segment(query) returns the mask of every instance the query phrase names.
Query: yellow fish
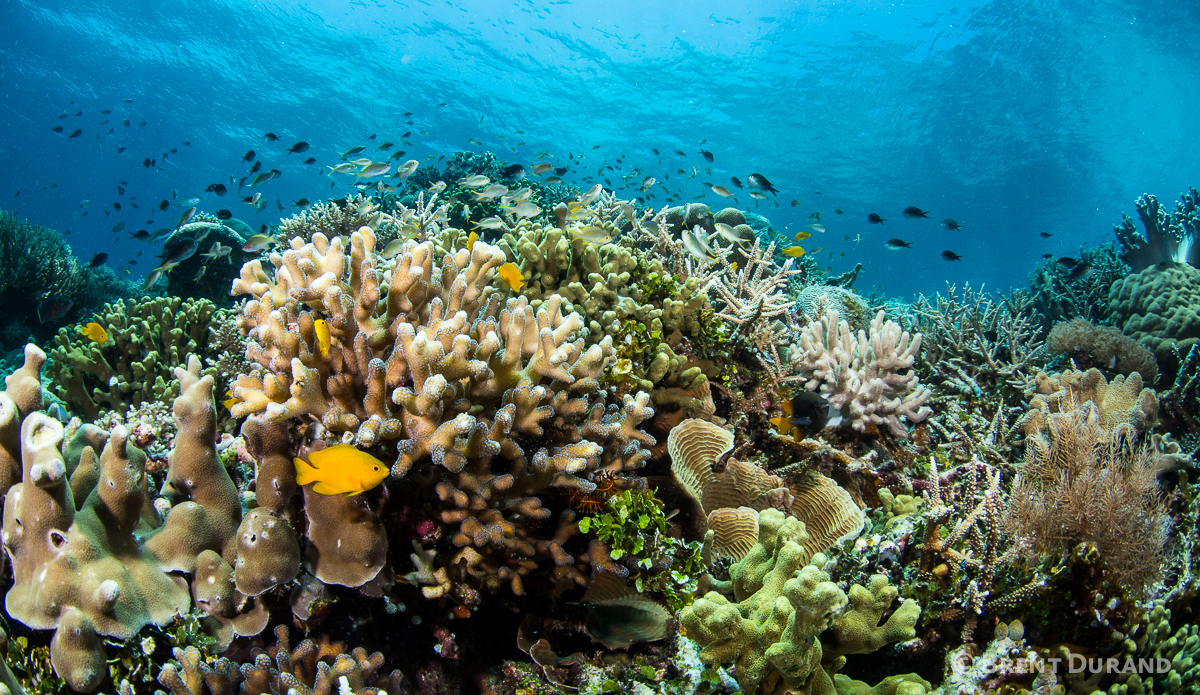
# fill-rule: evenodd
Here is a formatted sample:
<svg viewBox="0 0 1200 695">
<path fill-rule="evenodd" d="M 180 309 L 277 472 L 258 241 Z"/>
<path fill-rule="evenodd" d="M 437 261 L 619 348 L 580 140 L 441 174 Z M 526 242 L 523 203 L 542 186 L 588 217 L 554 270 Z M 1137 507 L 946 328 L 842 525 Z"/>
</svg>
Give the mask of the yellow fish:
<svg viewBox="0 0 1200 695">
<path fill-rule="evenodd" d="M 782 253 L 787 256 L 794 257 L 802 257 L 806 252 L 802 247 L 798 246 L 793 246 L 783 250 Z"/>
<path fill-rule="evenodd" d="M 227 410 L 229 410 L 235 405 L 244 401 L 237 397 L 233 396 L 231 389 L 227 389 L 226 395 L 230 397 L 223 401 L 223 403 Z"/>
<path fill-rule="evenodd" d="M 330 333 L 326 320 L 319 319 L 314 322 L 314 329 L 316 334 L 318 345 L 318 351 L 322 357 L 328 356 L 331 344 Z"/>
<path fill-rule="evenodd" d="M 524 283 L 524 278 L 521 272 L 514 263 L 510 262 L 504 264 L 498 269 L 498 273 L 501 279 L 513 290 L 519 292 Z"/>
<path fill-rule="evenodd" d="M 100 344 L 106 343 L 109 339 L 109 335 L 102 326 L 95 322 L 91 322 L 79 328 L 80 333 L 94 342 Z"/>
<path fill-rule="evenodd" d="M 469 252 L 473 251 L 473 245 L 479 238 L 477 232 L 471 232 L 468 238 L 466 248 Z"/>
<path fill-rule="evenodd" d="M 797 241 L 802 241 L 810 237 L 811 235 L 810 233 L 801 231 L 795 234 L 793 238 Z"/>
<path fill-rule="evenodd" d="M 343 494 L 353 496 L 378 486 L 389 474 L 389 467 L 378 459 L 350 444 L 341 444 L 309 453 L 307 462 L 299 458 L 294 459 L 298 484 L 303 485 L 314 483 L 312 490 L 319 494 L 330 496 Z"/>
</svg>

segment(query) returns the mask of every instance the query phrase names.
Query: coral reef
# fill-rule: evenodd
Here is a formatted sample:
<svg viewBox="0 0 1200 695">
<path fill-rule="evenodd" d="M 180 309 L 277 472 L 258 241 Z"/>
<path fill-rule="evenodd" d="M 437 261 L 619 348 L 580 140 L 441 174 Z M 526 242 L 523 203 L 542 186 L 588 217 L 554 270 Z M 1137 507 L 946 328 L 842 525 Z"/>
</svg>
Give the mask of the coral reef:
<svg viewBox="0 0 1200 695">
<path fill-rule="evenodd" d="M 149 402 L 167 402 L 179 394 L 179 386 L 173 380 L 172 369 L 186 364 L 189 355 L 195 355 L 207 361 L 219 355 L 210 346 L 210 326 L 219 321 L 223 312 L 208 300 L 162 297 L 131 301 L 121 300 L 105 305 L 91 319 L 101 325 L 109 335 L 107 342 L 97 343 L 83 336 L 76 327 L 64 327 L 56 334 L 47 371 L 52 380 L 52 392 L 84 418 L 93 421 L 105 408 L 120 412 Z"/>
<path fill-rule="evenodd" d="M 1122 223 L 1113 228 L 1120 246 L 1121 258 L 1137 273 L 1163 262 L 1170 262 L 1195 265 L 1200 264 L 1200 247 L 1195 243 L 1200 232 L 1200 192 L 1191 187 L 1177 202 L 1175 210 L 1169 213 L 1154 195 L 1148 194 L 1139 197 L 1135 203 L 1145 233 L 1139 232 L 1129 216 L 1124 214 Z"/>
<path fill-rule="evenodd" d="M 1154 352 L 1162 375 L 1172 379 L 1179 371 L 1178 353 L 1187 351 L 1194 345 L 1200 344 L 1200 270 L 1187 264 L 1169 262 L 1155 265 L 1133 274 L 1112 285 L 1109 297 L 1109 308 L 1113 322 L 1123 333 Z"/>
<path fill-rule="evenodd" d="M 848 597 L 822 568 L 826 557 L 804 551 L 809 540 L 803 523 L 771 508 L 758 515 L 758 542 L 745 557 L 730 568 L 730 581 L 715 583 L 721 591 L 710 591 L 681 612 L 680 620 L 689 637 L 701 645 L 700 660 L 712 664 L 734 664 L 739 687 L 746 693 L 780 693 L 798 690 L 816 693 L 833 693 L 832 675 L 842 668 L 846 655 L 873 652 L 889 643 L 912 638 L 920 607 L 908 600 L 883 621 L 896 598 L 896 590 L 883 576 L 875 575 L 867 586 L 853 585 Z M 802 559 L 811 555 L 811 565 Z"/>
<path fill-rule="evenodd" d="M 1093 248 L 1081 248 L 1076 259 L 1043 258 L 1029 276 L 1030 288 L 1029 292 L 1033 305 L 1041 315 L 1043 327 L 1048 329 L 1052 323 L 1080 318 L 1099 323 L 1108 321 L 1110 288 L 1130 273 L 1129 266 L 1118 257 L 1118 252 L 1114 244 L 1109 243 Z"/>
<path fill-rule="evenodd" d="M 829 310 L 823 318 L 801 330 L 798 344 L 791 347 L 789 359 L 793 371 L 801 377 L 807 390 L 820 393 L 829 403 L 856 430 L 877 432 L 883 427 L 895 437 L 907 438 L 908 433 L 900 417 L 917 424 L 933 412 L 925 403 L 932 394 L 911 369 L 921 345 L 921 334 L 912 337 L 893 321 L 886 321 L 882 310 L 871 323 L 869 333 L 860 330 L 856 337 L 836 310 Z"/>
<path fill-rule="evenodd" d="M 1098 326 L 1084 319 L 1078 318 L 1070 321 L 1055 324 L 1047 337 L 1046 346 L 1049 352 L 1065 356 L 1078 369 L 1098 368 L 1110 375 L 1129 375 L 1137 371 L 1145 383 L 1154 384 L 1158 376 L 1158 369 L 1154 353 L 1110 326 Z"/>
<path fill-rule="evenodd" d="M 1110 383 L 1099 370 L 1093 368 L 1085 372 L 1071 370 L 1051 375 L 1039 373 L 1037 379 L 1037 393 L 1031 400 L 1029 413 L 1022 421 L 1027 432 L 1032 433 L 1044 428 L 1054 415 L 1076 411 L 1089 402 L 1095 409 L 1099 428 L 1097 435 L 1101 442 L 1115 441 L 1122 438 L 1134 440 L 1151 427 L 1157 418 L 1158 403 L 1153 390 L 1144 387 L 1139 373 L 1135 372 L 1128 377 L 1117 376 Z"/>
<path fill-rule="evenodd" d="M 108 266 L 92 268 L 75 257 L 59 232 L 21 220 L 14 214 L 0 210 L 0 292 L 9 304 L 0 328 L 0 350 L 19 349 L 31 336 L 47 340 L 58 325 L 91 312 L 103 302 L 135 296 L 137 289 L 133 283 L 121 280 Z M 45 300 L 64 300 L 70 303 L 66 312 L 53 318 L 47 314 L 39 316 L 39 305 Z"/>
<path fill-rule="evenodd" d="M 224 287 L 236 275 L 242 258 L 248 254 L 242 249 L 250 234 L 245 224 L 235 220 L 221 221 L 215 217 L 204 213 L 196 213 L 188 223 L 175 230 L 163 242 L 163 255 L 168 256 L 180 245 L 194 245 L 195 250 L 191 255 L 172 267 L 166 275 L 166 288 L 169 296 L 188 299 L 204 299 L 226 309 L 232 302 Z M 218 243 L 227 250 L 223 255 L 216 253 Z"/>
<path fill-rule="evenodd" d="M 129 442 L 127 432 L 120 426 L 108 434 L 84 428 L 66 451 L 78 453 L 78 461 L 66 461 L 60 452 L 63 425 L 39 412 L 9 411 L 4 427 L 18 428 L 22 476 L 5 497 L 1 538 L 12 562 L 14 582 L 4 601 L 8 614 L 33 629 L 55 630 L 49 654 L 55 672 L 79 692 L 95 692 L 108 676 L 101 635 L 128 641 L 146 624 L 165 625 L 195 604 L 205 615 L 204 622 L 220 644 L 228 644 L 235 634 L 255 634 L 265 628 L 267 613 L 257 601 L 234 588 L 249 583 L 260 589 L 290 580 L 296 569 L 279 566 L 296 540 L 262 513 L 243 517 L 237 489 L 217 458 L 213 442 L 216 426 L 211 377 L 201 377 L 197 358 L 191 357 L 188 370 L 176 370 L 182 393 L 174 401 L 174 417 L 179 434 L 171 454 L 164 491 L 174 502 L 161 517 L 149 496 L 144 454 Z M 35 372 L 43 356 L 32 346 L 27 349 L 26 372 Z M 272 526 L 284 532 L 271 535 L 263 532 Z M 89 440 L 104 444 L 99 454 Z M 20 403 L 11 395 L 4 400 Z"/>
<path fill-rule="evenodd" d="M 246 356 L 266 368 L 261 377 L 241 375 L 233 386 L 235 417 L 263 412 L 269 422 L 318 421 L 323 429 L 367 449 L 385 440 L 399 440 L 391 475 L 401 479 L 417 464 L 428 460 L 442 471 L 436 487 L 441 519 L 460 551 L 456 567 L 492 588 L 507 583 L 517 595 L 524 592 L 522 580 L 543 559 L 553 559 L 559 579 L 586 584 L 563 544 L 578 531 L 573 511 L 560 513 L 556 529 L 540 539 L 531 535 L 529 525 L 552 516 L 538 496 L 552 489 L 592 491 L 596 476 L 620 476 L 643 466 L 653 439 L 636 428 L 653 414 L 647 394 L 626 395 L 608 407 L 597 391 L 602 370 L 615 360 L 610 337 L 588 347 L 577 333 L 584 323 L 578 314 L 562 315 L 560 298 L 553 295 L 535 312 L 523 297 L 502 301 L 490 283 L 505 254 L 482 241 L 443 258 L 440 268 L 434 265 L 434 243 L 408 241 L 382 278 L 377 271 L 373 231 L 365 227 L 351 235 L 349 258 L 339 242 L 317 234 L 309 245 L 293 239 L 291 251 L 271 256 L 275 278 L 268 277 L 257 260 L 245 265 L 233 292 L 253 294 L 239 321 L 252 340 Z M 315 321 L 325 321 L 331 338 L 328 349 L 317 344 Z M 306 504 L 334 505 L 306 492 Z"/>
</svg>

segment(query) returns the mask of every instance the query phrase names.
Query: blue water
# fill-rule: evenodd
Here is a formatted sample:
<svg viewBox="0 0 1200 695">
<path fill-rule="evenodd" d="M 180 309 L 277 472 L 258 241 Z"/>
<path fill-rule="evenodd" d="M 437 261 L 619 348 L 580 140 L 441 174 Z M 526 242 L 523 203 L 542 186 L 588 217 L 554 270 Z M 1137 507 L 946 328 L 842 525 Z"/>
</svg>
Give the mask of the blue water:
<svg viewBox="0 0 1200 695">
<path fill-rule="evenodd" d="M 1021 286 L 1041 253 L 1065 254 L 1111 238 L 1111 226 L 1143 191 L 1170 200 L 1200 179 L 1200 4 L 1192 0 L 1117 2 L 603 2 L 305 2 L 181 0 L 127 2 L 6 0 L 0 14 L 0 207 L 63 230 L 81 258 L 103 249 L 119 267 L 146 246 L 109 231 L 121 221 L 131 230 L 173 225 L 178 209 L 162 213 L 151 205 L 246 173 L 240 157 L 250 148 L 284 176 L 260 188 L 273 202 L 255 214 L 231 192 L 225 199 L 206 194 L 201 210 L 228 208 L 255 227 L 292 213 L 291 200 L 346 193 L 348 179 L 332 182 L 320 172 L 345 149 L 411 134 L 407 158 L 451 153 L 475 138 L 503 158 L 530 164 L 540 151 L 587 156 L 564 179 L 584 186 L 605 163 L 654 175 L 686 200 L 707 192 L 701 181 L 729 186 L 729 177 L 762 172 L 780 189 L 779 205 L 739 195 L 742 206 L 766 215 L 778 228 L 799 231 L 817 211 L 826 229 L 820 259 L 836 271 L 864 262 L 859 289 L 877 286 L 889 294 L 937 291 L 948 281 Z M 931 210 L 930 220 L 906 221 L 899 212 L 908 204 Z M 886 252 L 882 242 L 893 236 L 913 242 L 913 250 Z M 703 138 L 715 158 L 710 176 L 696 146 Z M 283 152 L 296 139 L 313 143 L 303 157 Z M 965 226 L 959 233 L 940 229 L 945 216 Z M 940 260 L 945 248 L 963 255 L 963 264 Z M 882 227 L 865 222 L 870 211 L 889 219 Z M 132 269 L 136 277 L 152 267 L 145 256 Z M 657 187 L 649 203 L 660 207 L 667 192 Z M 694 180 L 675 172 L 700 167 Z"/>
</svg>

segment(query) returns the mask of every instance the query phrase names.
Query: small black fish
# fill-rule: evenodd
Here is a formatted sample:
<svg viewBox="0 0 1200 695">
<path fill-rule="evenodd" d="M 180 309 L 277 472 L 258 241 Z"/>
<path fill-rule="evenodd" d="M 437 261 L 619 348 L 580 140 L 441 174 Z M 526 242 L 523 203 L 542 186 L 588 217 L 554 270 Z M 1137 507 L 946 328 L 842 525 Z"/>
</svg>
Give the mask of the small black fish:
<svg viewBox="0 0 1200 695">
<path fill-rule="evenodd" d="M 369 135 L 367 139 L 370 140 L 375 140 L 377 136 L 377 133 L 371 133 L 373 134 Z"/>
<path fill-rule="evenodd" d="M 135 232 L 130 233 L 130 237 L 136 240 L 145 242 L 150 239 L 150 232 L 144 229 L 142 229 Z"/>
<path fill-rule="evenodd" d="M 104 265 L 109 257 L 109 254 L 101 252 L 94 255 L 89 264 L 89 268 L 96 268 Z"/>
<path fill-rule="evenodd" d="M 518 164 L 514 164 L 504 168 L 501 172 L 502 178 L 507 180 L 518 181 L 522 179 L 526 175 L 526 171 L 523 165 Z"/>
<path fill-rule="evenodd" d="M 124 119 L 123 121 L 123 125 L 126 127 L 130 127 L 130 122 L 128 119 Z"/>
<path fill-rule="evenodd" d="M 57 126 L 53 128 L 52 127 L 52 132 L 58 133 L 60 134 L 64 132 L 64 128 L 61 126 Z"/>
<path fill-rule="evenodd" d="M 197 248 L 197 244 L 194 238 L 188 237 L 182 237 L 169 247 L 164 247 L 163 253 L 159 256 L 164 263 L 179 263 L 194 255 Z"/>
<path fill-rule="evenodd" d="M 835 211 L 834 209 L 835 214 L 840 215 L 844 214 L 843 210 L 839 209 L 840 208 L 835 208 Z"/>
<path fill-rule="evenodd" d="M 118 146 L 116 150 L 117 153 L 122 153 L 126 150 L 126 146 Z"/>
<path fill-rule="evenodd" d="M 69 138 L 67 139 L 75 138 L 81 135 L 83 131 L 81 130 L 83 129 L 75 129 L 71 134 L 67 136 Z"/>
<path fill-rule="evenodd" d="M 870 223 L 875 224 L 880 224 L 884 223 L 886 218 L 883 218 L 879 215 L 875 213 L 870 213 L 867 218 Z"/>
<path fill-rule="evenodd" d="M 256 154 L 254 150 L 250 150 L 242 156 L 242 162 L 245 162 L 253 160 L 255 158 Z"/>
<path fill-rule="evenodd" d="M 767 192 L 777 195 L 778 190 L 774 188 L 772 184 L 761 174 L 754 173 L 748 176 L 748 183 L 753 186 Z"/>
<path fill-rule="evenodd" d="M 219 183 L 209 185 L 206 189 L 205 188 L 206 192 L 211 192 L 218 196 L 224 196 L 227 192 L 227 188 L 223 183 Z"/>
<path fill-rule="evenodd" d="M 190 146 L 192 142 L 188 141 L 184 141 L 182 144 L 185 146 Z"/>
<path fill-rule="evenodd" d="M 712 153 L 701 148 L 699 152 L 706 161 L 711 163 L 714 162 L 714 157 Z"/>
<path fill-rule="evenodd" d="M 1093 266 L 1090 264 L 1085 262 L 1078 265 L 1068 274 L 1067 279 L 1070 281 L 1077 281 L 1085 279 L 1091 275 L 1093 271 Z"/>
<path fill-rule="evenodd" d="M 736 177 L 731 177 L 730 179 L 731 183 L 739 189 L 743 189 L 743 185 L 741 181 Z"/>
<path fill-rule="evenodd" d="M 961 225 L 951 218 L 947 218 L 943 221 L 942 226 L 946 229 L 952 231 L 956 231 L 962 229 L 962 225 Z"/>
<path fill-rule="evenodd" d="M 119 185 L 117 186 L 118 194 L 119 195 L 124 195 L 125 193 L 125 189 L 123 186 Z"/>
<path fill-rule="evenodd" d="M 169 151 L 170 154 L 176 154 L 178 151 L 178 149 L 176 148 L 171 148 Z"/>
<path fill-rule="evenodd" d="M 991 342 L 994 343 L 998 340 L 998 333 L 993 329 L 988 329 L 983 332 L 984 337 Z"/>
<path fill-rule="evenodd" d="M 226 209 L 221 209 L 217 211 L 217 218 L 223 221 L 228 220 L 232 218 L 233 214 L 230 210 Z"/>
<path fill-rule="evenodd" d="M 146 168 L 150 168 L 152 167 L 154 162 L 149 158 L 145 158 L 143 161 L 143 166 Z"/>
<path fill-rule="evenodd" d="M 1046 259 L 1052 258 L 1055 255 L 1051 253 L 1044 253 L 1046 254 L 1042 254 L 1041 258 Z"/>
<path fill-rule="evenodd" d="M 908 219 L 919 219 L 928 217 L 928 211 L 924 211 L 915 206 L 909 206 L 903 209 L 903 216 Z"/>
<path fill-rule="evenodd" d="M 264 138 L 268 141 L 276 141 L 279 139 L 277 135 L 271 132 L 269 132 L 264 134 Z"/>
<path fill-rule="evenodd" d="M 314 164 L 317 160 L 315 158 L 311 157 L 305 160 L 304 160 L 303 164 L 308 165 Z"/>
<path fill-rule="evenodd" d="M 164 199 L 157 206 L 161 211 L 165 211 L 169 209 L 170 205 L 168 200 Z"/>
<path fill-rule="evenodd" d="M 912 248 L 912 244 L 897 238 L 893 238 L 888 240 L 885 244 L 886 248 L 890 250 L 898 250 L 902 248 Z"/>
<path fill-rule="evenodd" d="M 1069 270 L 1079 265 L 1079 260 L 1069 257 L 1061 257 L 1057 259 L 1056 264 L 1057 265 L 1064 270 Z"/>
<path fill-rule="evenodd" d="M 293 153 L 299 154 L 305 152 L 309 149 L 309 143 L 302 141 L 296 143 L 290 148 L 286 150 L 289 155 Z"/>
<path fill-rule="evenodd" d="M 305 198 L 301 198 L 301 199 L 293 201 L 293 205 L 301 209 L 307 209 L 311 205 L 311 201 Z"/>
<path fill-rule="evenodd" d="M 944 260 L 949 261 L 961 261 L 962 257 L 954 252 L 949 250 L 946 250 L 942 252 L 941 256 Z"/>
<path fill-rule="evenodd" d="M 38 315 L 39 323 L 44 323 L 62 318 L 70 311 L 73 306 L 73 301 L 65 298 L 48 298 L 41 301 L 38 305 L 36 310 Z"/>
<path fill-rule="evenodd" d="M 262 164 L 261 160 L 255 162 L 251 168 L 249 173 L 256 173 L 262 168 Z"/>
<path fill-rule="evenodd" d="M 554 174 L 558 176 L 563 176 L 569 171 L 568 167 L 560 167 L 554 169 Z"/>
<path fill-rule="evenodd" d="M 804 391 L 785 404 L 784 409 L 786 417 L 782 424 L 791 426 L 800 430 L 800 434 L 807 436 L 814 435 L 830 423 L 830 406 L 827 400 L 816 392 Z"/>
<path fill-rule="evenodd" d="M 1048 232 L 1043 231 L 1039 233 L 1040 237 L 1045 239 L 1053 236 L 1053 234 Z"/>
<path fill-rule="evenodd" d="M 79 112 L 78 110 L 75 114 L 76 117 L 80 116 L 84 113 L 83 112 L 81 109 Z"/>
<path fill-rule="evenodd" d="M 121 207 L 120 203 L 113 202 L 115 203 L 112 204 L 115 211 L 120 211 Z"/>
<path fill-rule="evenodd" d="M 109 115 L 113 112 L 112 111 L 108 109 L 104 109 L 106 110 L 100 111 L 101 115 Z"/>
</svg>

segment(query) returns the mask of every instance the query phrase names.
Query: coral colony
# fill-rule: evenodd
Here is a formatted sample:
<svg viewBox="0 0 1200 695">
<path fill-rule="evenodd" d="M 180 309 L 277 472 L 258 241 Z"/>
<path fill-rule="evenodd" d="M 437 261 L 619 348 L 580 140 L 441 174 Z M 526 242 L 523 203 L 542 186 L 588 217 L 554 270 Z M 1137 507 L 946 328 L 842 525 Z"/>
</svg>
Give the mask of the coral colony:
<svg viewBox="0 0 1200 695">
<path fill-rule="evenodd" d="M 1142 229 L 1126 216 L 1113 243 L 1038 265 L 1027 289 L 994 295 L 965 285 L 907 303 L 854 291 L 858 270 L 832 276 L 758 214 L 691 204 L 655 210 L 607 191 L 533 182 L 518 195 L 500 182 L 513 171 L 490 156 L 458 154 L 441 170 L 407 164 L 402 185 L 319 202 L 259 235 L 228 215 L 189 214 L 166 241 L 175 264 L 143 289 L 75 259 L 56 232 L 2 216 L 5 296 L 55 297 L 14 311 L 2 336 L 18 350 L 0 395 L 0 494 L 2 502 L 0 693 L 347 694 L 580 692 L 913 695 L 921 693 L 1184 693 L 1200 688 L 1196 482 L 1192 454 L 1200 443 L 1200 273 L 1195 268 L 1198 192 L 1189 191 L 1172 212 L 1151 195 L 1136 201 Z"/>
</svg>

